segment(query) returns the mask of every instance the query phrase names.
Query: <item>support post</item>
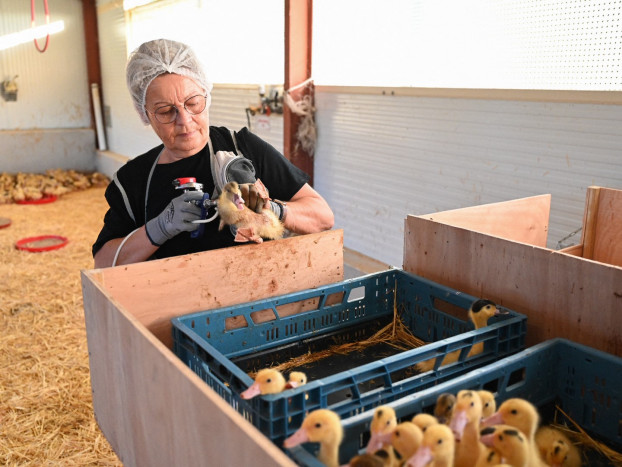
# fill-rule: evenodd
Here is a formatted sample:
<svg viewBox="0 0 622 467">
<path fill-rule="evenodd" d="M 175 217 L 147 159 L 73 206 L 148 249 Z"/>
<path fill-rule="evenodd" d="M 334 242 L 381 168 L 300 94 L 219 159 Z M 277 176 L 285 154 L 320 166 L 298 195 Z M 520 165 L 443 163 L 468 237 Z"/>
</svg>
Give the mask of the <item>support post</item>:
<svg viewBox="0 0 622 467">
<path fill-rule="evenodd" d="M 312 63 L 312 12 L 313 0 L 285 0 L 285 67 L 284 88 L 287 90 L 305 81 L 311 77 Z M 285 104 L 284 109 L 284 155 L 294 164 L 310 176 L 309 184 L 313 186 L 313 156 L 307 152 L 297 144 L 297 132 L 302 119 L 294 113 Z M 304 86 L 294 90 L 289 94 L 297 102 L 303 95 L 310 95 L 313 103 L 313 86 Z"/>
</svg>

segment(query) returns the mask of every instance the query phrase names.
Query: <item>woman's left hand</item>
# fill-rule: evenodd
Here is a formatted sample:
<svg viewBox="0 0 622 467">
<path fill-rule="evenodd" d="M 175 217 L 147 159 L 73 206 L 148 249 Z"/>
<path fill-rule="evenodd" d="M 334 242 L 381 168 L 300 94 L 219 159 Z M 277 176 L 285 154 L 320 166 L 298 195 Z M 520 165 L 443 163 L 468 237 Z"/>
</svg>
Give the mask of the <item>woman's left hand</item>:
<svg viewBox="0 0 622 467">
<path fill-rule="evenodd" d="M 242 197 L 247 207 L 255 212 L 260 213 L 264 206 L 264 202 L 257 187 L 253 184 L 247 184 L 240 184 L 239 188 L 242 194 Z"/>
</svg>

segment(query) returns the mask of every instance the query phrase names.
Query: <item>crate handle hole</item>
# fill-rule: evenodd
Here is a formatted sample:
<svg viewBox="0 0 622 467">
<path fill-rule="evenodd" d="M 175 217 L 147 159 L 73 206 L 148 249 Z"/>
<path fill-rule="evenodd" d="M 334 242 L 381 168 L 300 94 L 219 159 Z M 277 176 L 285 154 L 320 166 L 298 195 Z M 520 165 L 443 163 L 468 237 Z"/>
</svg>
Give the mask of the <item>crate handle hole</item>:
<svg viewBox="0 0 622 467">
<path fill-rule="evenodd" d="M 349 303 L 355 301 L 361 300 L 365 298 L 365 286 L 362 286 L 351 289 L 348 295 L 347 302 Z"/>
</svg>

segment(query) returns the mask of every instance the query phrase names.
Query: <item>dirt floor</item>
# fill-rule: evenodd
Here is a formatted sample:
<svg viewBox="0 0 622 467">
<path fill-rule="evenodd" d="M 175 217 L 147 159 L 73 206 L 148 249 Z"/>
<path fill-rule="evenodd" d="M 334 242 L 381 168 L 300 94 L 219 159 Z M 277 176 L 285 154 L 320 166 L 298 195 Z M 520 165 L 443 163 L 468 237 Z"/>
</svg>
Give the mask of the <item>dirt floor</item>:
<svg viewBox="0 0 622 467">
<path fill-rule="evenodd" d="M 97 425 L 93 413 L 80 274 L 80 270 L 93 268 L 91 247 L 101 227 L 106 207 L 103 188 L 91 188 L 86 190 L 69 193 L 48 204 L 30 205 L 8 204 L 0 206 L 0 218 L 10 218 L 11 225 L 0 230 L 0 326 L 2 333 L 0 340 L 0 465 L 61 466 L 85 465 L 122 466 Z M 36 252 L 21 251 L 15 247 L 18 240 L 42 235 L 57 235 L 67 237 L 68 243 L 63 247 L 52 251 Z"/>
</svg>

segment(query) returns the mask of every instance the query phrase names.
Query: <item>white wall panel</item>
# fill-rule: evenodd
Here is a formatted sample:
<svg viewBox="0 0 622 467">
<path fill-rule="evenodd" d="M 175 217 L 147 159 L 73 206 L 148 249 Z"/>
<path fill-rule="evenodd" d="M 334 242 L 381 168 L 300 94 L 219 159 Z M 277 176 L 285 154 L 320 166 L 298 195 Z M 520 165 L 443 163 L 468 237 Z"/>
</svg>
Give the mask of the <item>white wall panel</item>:
<svg viewBox="0 0 622 467">
<path fill-rule="evenodd" d="M 86 78 L 87 74 L 82 5 L 80 1 L 73 0 L 49 3 L 50 22 L 64 21 L 65 30 L 50 36 L 50 44 L 44 53 L 37 51 L 33 41 L 0 51 L 0 81 L 11 79 L 16 75 L 18 87 L 17 101 L 5 101 L 0 97 L 0 130 L 14 130 L 76 128 L 89 127 L 91 123 L 90 108 L 90 90 Z M 15 33 L 30 28 L 31 24 L 30 1 L 0 0 L 0 35 Z M 39 1 L 36 5 L 36 25 L 45 25 L 43 3 Z M 41 49 L 45 44 L 45 37 L 37 40 Z"/>
<path fill-rule="evenodd" d="M 622 189 L 621 151 L 622 145 L 622 108 L 618 106 L 578 104 L 408 97 L 323 92 L 320 86 L 316 91 L 318 146 L 315 161 L 315 188 L 328 199 L 335 212 L 336 227 L 345 229 L 344 243 L 348 247 L 396 266 L 401 266 L 403 251 L 403 220 L 407 214 L 422 214 L 548 193 L 552 193 L 552 202 L 548 246 L 554 248 L 561 239 L 581 227 L 586 189 L 590 184 Z M 578 235 L 563 244 L 577 243 Z"/>
<path fill-rule="evenodd" d="M 258 106 L 260 102 L 257 86 L 237 86 L 215 85 L 212 94 L 212 104 L 210 110 L 210 125 L 224 126 L 236 131 L 249 125 L 245 109 L 250 106 Z M 282 115 L 274 113 L 269 116 L 258 114 L 250 117 L 250 127 L 253 132 L 272 145 L 282 153 L 283 149 L 283 120 Z"/>
<path fill-rule="evenodd" d="M 128 53 L 126 42 L 126 31 L 125 14 L 122 7 L 122 2 L 111 2 L 99 1 L 98 6 L 98 27 L 100 47 L 100 56 L 102 75 L 102 94 L 108 149 L 113 152 L 130 157 L 134 157 L 145 152 L 160 143 L 158 139 L 149 126 L 143 124 L 133 106 L 126 84 L 125 69 Z"/>
</svg>

